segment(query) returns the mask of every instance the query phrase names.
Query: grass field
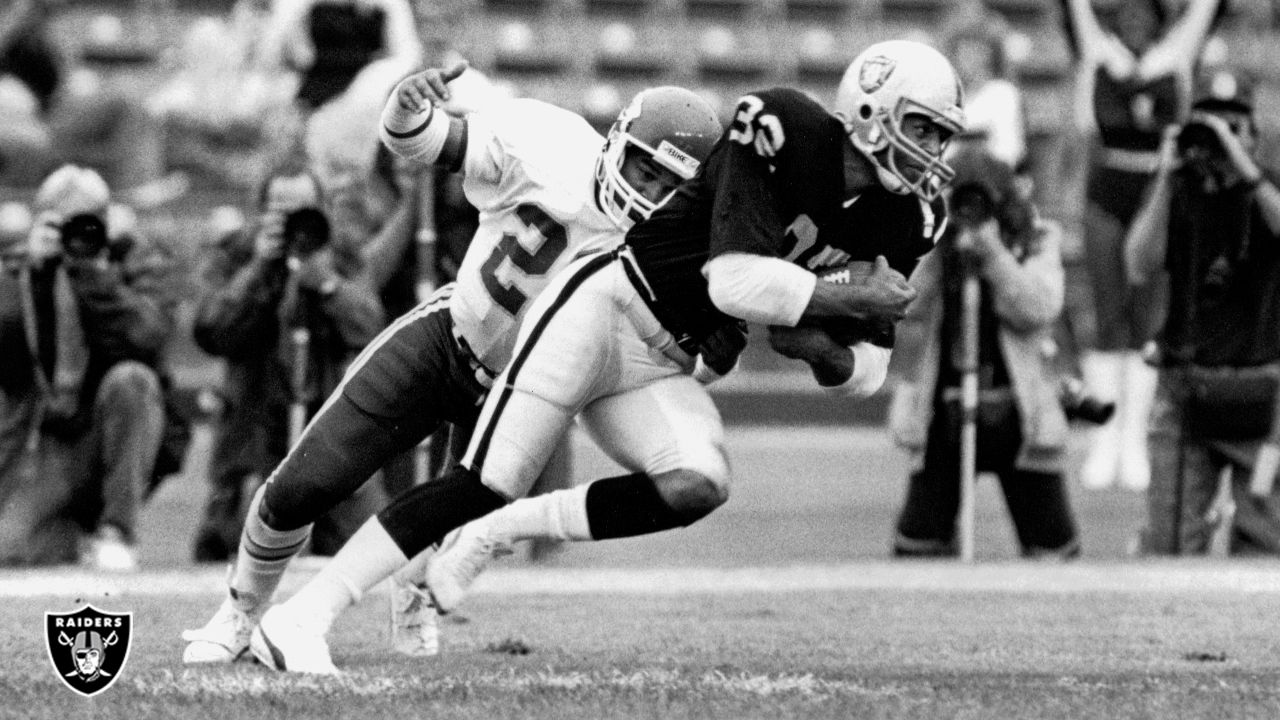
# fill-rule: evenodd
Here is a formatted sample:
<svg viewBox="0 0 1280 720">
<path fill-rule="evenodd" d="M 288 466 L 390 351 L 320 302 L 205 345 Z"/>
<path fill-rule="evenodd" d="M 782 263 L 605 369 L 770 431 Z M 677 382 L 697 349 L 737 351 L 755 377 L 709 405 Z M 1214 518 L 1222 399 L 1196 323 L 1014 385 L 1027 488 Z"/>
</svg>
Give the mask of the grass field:
<svg viewBox="0 0 1280 720">
<path fill-rule="evenodd" d="M 434 659 L 401 660 L 386 650 L 386 595 L 375 591 L 340 621 L 332 638 L 335 660 L 346 674 L 333 680 L 277 675 L 251 664 L 188 671 L 180 663 L 180 630 L 202 623 L 218 602 L 222 569 L 185 565 L 190 520 L 200 501 L 200 487 L 189 478 L 165 487 L 146 512 L 143 574 L 111 578 L 72 570 L 0 573 L 0 718 L 205 718 L 417 717 L 466 718 L 1280 718 L 1280 571 L 1273 561 L 1130 561 L 1122 550 L 1139 520 L 1137 497 L 1119 492 L 1078 495 L 1087 558 L 1071 565 L 1024 564 L 1014 558 L 1003 508 L 987 482 L 980 497 L 980 564 L 891 563 L 884 556 L 905 469 L 878 432 L 801 428 L 785 432 L 738 428 L 729 436 L 738 479 L 729 505 L 692 529 L 652 539 L 572 548 L 542 567 L 505 562 L 483 579 L 461 617 L 445 619 L 442 654 Z M 135 614 L 131 658 L 116 685 L 87 701 L 63 687 L 50 666 L 43 636 L 43 612 L 74 610 L 84 603 Z M 286 595 L 313 571 L 303 566 L 286 576 Z M 604 470 L 604 460 L 583 454 L 584 472 Z"/>
</svg>

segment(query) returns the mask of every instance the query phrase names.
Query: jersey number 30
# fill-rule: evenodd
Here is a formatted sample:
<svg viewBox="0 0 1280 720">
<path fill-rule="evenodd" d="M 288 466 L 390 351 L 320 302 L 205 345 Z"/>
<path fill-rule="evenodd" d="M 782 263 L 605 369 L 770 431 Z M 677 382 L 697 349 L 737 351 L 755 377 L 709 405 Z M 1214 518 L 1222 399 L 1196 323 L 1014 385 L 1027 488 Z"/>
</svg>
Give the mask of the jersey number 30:
<svg viewBox="0 0 1280 720">
<path fill-rule="evenodd" d="M 756 153 L 762 157 L 770 158 L 775 156 L 785 142 L 785 134 L 777 115 L 761 112 L 764 108 L 764 102 L 754 95 L 746 95 L 739 100 L 730 129 L 729 139 L 744 145 L 753 145 Z"/>
<path fill-rule="evenodd" d="M 536 205 L 520 204 L 515 211 L 528 232 L 536 232 L 541 238 L 541 242 L 536 238 L 530 238 L 531 242 L 522 244 L 515 233 L 504 233 L 493 251 L 480 269 L 480 275 L 486 289 L 493 300 L 513 316 L 517 315 L 529 298 L 513 283 L 504 285 L 496 275 L 504 259 L 509 259 L 514 266 L 527 275 L 540 276 L 547 273 L 560 255 L 566 250 L 568 243 L 567 234 L 563 227 Z M 526 249 L 526 245 L 538 247 L 533 253 Z"/>
</svg>

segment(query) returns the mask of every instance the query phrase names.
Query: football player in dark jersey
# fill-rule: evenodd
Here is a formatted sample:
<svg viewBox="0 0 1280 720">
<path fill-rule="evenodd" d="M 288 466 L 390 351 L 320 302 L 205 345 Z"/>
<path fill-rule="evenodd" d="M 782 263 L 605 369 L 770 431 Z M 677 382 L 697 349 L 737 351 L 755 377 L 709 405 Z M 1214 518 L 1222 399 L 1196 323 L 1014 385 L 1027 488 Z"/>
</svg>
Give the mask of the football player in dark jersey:
<svg viewBox="0 0 1280 720">
<path fill-rule="evenodd" d="M 855 59 L 841 84 L 834 115 L 795 90 L 773 90 L 747 95 L 701 171 L 611 253 L 586 256 L 569 266 L 533 304 L 522 325 L 511 363 L 495 381 L 462 463 L 437 480 L 408 492 L 363 527 L 325 569 L 288 601 L 268 611 L 252 637 L 254 652 L 276 668 L 331 666 L 324 635 L 335 616 L 368 589 L 457 526 L 503 507 L 461 533 L 453 550 L 428 572 L 428 583 L 442 612 L 452 609 L 497 547 L 519 538 L 544 537 L 581 541 L 634 536 L 690 525 L 727 500 L 729 476 L 719 417 L 703 386 L 687 374 L 697 356 L 718 345 L 741 349 L 740 322 L 775 325 L 775 345 L 811 362 L 826 384 L 863 396 L 883 382 L 891 338 L 884 325 L 900 318 L 915 295 L 905 278 L 946 224 L 938 195 L 953 173 L 940 158 L 949 138 L 963 129 L 962 88 L 948 60 L 920 43 L 893 41 L 874 45 Z M 521 501 L 575 416 L 628 474 Z M 870 340 L 828 325 L 842 321 L 865 322 Z M 833 269 L 848 282 L 821 281 L 817 273 Z"/>
</svg>

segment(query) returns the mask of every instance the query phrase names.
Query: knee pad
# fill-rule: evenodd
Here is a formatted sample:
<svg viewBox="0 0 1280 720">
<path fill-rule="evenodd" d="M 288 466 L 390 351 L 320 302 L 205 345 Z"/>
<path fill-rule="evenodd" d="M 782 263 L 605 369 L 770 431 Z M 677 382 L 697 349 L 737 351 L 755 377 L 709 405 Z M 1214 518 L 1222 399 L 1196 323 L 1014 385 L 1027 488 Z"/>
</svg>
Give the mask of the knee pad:
<svg viewBox="0 0 1280 720">
<path fill-rule="evenodd" d="M 586 496 L 586 511 L 592 537 L 598 540 L 636 536 L 688 526 L 711 512 L 728 497 L 720 488 L 694 472 L 674 471 L 661 477 L 662 489 L 656 479 L 642 473 L 599 480 L 589 485 Z"/>
<path fill-rule="evenodd" d="M 693 470 L 682 469 L 657 476 L 653 480 L 658 493 L 673 512 L 684 520 L 683 525 L 687 525 L 705 516 L 728 500 L 727 484 L 716 483 L 713 479 Z"/>
</svg>

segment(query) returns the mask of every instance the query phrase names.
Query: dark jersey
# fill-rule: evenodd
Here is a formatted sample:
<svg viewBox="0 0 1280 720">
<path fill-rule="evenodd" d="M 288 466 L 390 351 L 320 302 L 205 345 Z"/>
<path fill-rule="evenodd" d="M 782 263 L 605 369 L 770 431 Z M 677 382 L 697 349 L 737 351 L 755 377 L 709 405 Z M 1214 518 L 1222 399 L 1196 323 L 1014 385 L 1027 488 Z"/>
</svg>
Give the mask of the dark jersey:
<svg viewBox="0 0 1280 720">
<path fill-rule="evenodd" d="M 1171 74 L 1145 81 L 1134 79 L 1117 80 L 1110 77 L 1104 67 L 1094 69 L 1092 107 L 1102 143 L 1104 147 L 1137 150 L 1155 150 L 1159 147 L 1162 129 L 1167 125 L 1181 122 L 1188 95 L 1190 79 Z"/>
<path fill-rule="evenodd" d="M 1280 255 L 1274 238 L 1251 192 L 1239 188 L 1208 196 L 1189 190 L 1186 177 L 1176 176 L 1171 206 L 1166 264 L 1170 280 L 1170 308 L 1161 337 L 1166 355 L 1173 361 L 1187 361 L 1206 366 L 1248 367 L 1280 360 Z"/>
<path fill-rule="evenodd" d="M 743 252 L 783 258 L 816 272 L 884 255 L 892 267 L 908 276 L 922 255 L 930 250 L 946 224 L 942 203 L 926 204 L 913 195 L 897 195 L 878 187 L 850 198 L 844 191 L 844 147 L 849 142 L 842 123 L 813 100 L 793 89 L 773 89 L 744 96 L 737 105 L 735 117 L 696 176 L 681 187 L 670 201 L 627 234 L 626 241 L 656 298 L 655 315 L 679 338 L 686 335 L 696 344 L 729 319 L 712 304 L 702 269 L 708 260 L 724 253 Z"/>
</svg>

